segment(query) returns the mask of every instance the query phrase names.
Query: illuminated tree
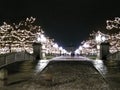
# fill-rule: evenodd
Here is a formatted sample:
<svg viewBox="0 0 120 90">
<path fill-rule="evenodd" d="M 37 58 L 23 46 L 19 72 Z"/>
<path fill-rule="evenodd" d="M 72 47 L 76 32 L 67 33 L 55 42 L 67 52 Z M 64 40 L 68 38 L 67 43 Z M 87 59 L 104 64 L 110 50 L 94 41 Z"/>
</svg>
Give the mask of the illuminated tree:
<svg viewBox="0 0 120 90">
<path fill-rule="evenodd" d="M 112 35 L 111 33 L 110 37 L 109 41 L 111 46 L 111 50 L 114 52 L 120 51 L 120 18 L 119 17 L 115 17 L 115 19 L 113 20 L 107 20 L 106 23 L 107 24 L 106 29 L 112 31 Z"/>
<path fill-rule="evenodd" d="M 19 51 L 23 50 L 32 48 L 32 43 L 35 42 L 36 38 L 36 34 L 39 33 L 43 33 L 43 32 L 40 26 L 34 25 L 35 19 L 36 18 L 31 17 L 29 18 L 25 19 L 27 20 L 22 21 L 17 24 L 14 23 L 10 25 L 5 22 L 4 22 L 2 26 L 0 26 L 0 45 L 3 50 L 9 50 L 10 53 L 12 49 L 13 51 L 17 49 L 15 48 L 20 48 L 16 50 L 22 49 Z"/>
<path fill-rule="evenodd" d="M 4 22 L 2 26 L 0 26 L 0 53 L 6 53 L 13 52 L 26 51 L 30 53 L 34 52 L 33 51 L 33 47 L 32 46 L 34 42 L 37 42 L 42 44 L 42 49 L 44 45 L 45 53 L 54 53 L 54 51 L 60 52 L 60 50 L 65 53 L 67 52 L 67 51 L 63 49 L 64 50 L 59 49 L 59 47 L 57 47 L 57 48 L 52 45 L 56 44 L 53 42 L 53 39 L 49 39 L 49 37 L 45 37 L 44 32 L 41 28 L 40 26 L 36 25 L 35 26 L 35 21 L 36 19 L 32 17 L 28 18 L 24 19 L 26 20 L 20 21 L 17 25 L 16 23 L 10 24 L 9 24 L 5 22 Z"/>
<path fill-rule="evenodd" d="M 87 53 L 91 53 L 91 49 L 92 51 L 93 49 L 95 54 L 97 50 L 96 51 L 97 47 L 96 49 L 98 42 L 99 44 L 103 41 L 102 40 L 104 41 L 105 38 L 105 42 L 106 41 L 110 43 L 110 52 L 113 53 L 119 51 L 120 51 L 120 18 L 118 17 L 116 17 L 115 20 L 107 20 L 106 23 L 107 24 L 106 29 L 110 31 L 106 33 L 108 34 L 104 33 L 100 32 L 102 31 L 96 31 L 98 32 L 93 31 L 92 34 L 91 33 L 89 39 L 82 42 L 81 43 L 80 48 L 81 46 L 83 51 L 81 52 Z M 77 51 L 80 49 L 78 48 L 76 51 Z"/>
<path fill-rule="evenodd" d="M 119 17 L 115 17 L 115 20 L 107 20 L 106 22 L 107 26 L 105 27 L 109 30 L 112 30 L 113 28 L 120 29 L 120 18 Z"/>
<path fill-rule="evenodd" d="M 0 40 L 1 48 L 5 48 L 3 47 L 9 48 L 9 52 L 11 52 L 11 48 L 13 41 L 15 38 L 12 34 L 14 30 L 12 26 L 7 24 L 5 21 L 2 26 L 0 28 Z"/>
</svg>

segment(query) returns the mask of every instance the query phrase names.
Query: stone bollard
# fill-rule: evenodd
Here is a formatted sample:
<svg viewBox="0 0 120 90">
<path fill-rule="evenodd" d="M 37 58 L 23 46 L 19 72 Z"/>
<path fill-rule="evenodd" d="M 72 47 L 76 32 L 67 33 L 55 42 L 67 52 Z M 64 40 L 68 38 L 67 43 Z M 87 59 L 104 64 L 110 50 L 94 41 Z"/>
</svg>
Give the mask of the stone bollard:
<svg viewBox="0 0 120 90">
<path fill-rule="evenodd" d="M 8 74 L 7 69 L 3 68 L 1 69 L 0 70 L 0 87 L 2 87 L 7 85 L 7 80 Z"/>
<path fill-rule="evenodd" d="M 107 60 L 107 56 L 111 53 L 109 53 L 109 48 L 110 44 L 108 42 L 104 42 L 100 44 L 100 59 L 103 60 Z"/>
</svg>

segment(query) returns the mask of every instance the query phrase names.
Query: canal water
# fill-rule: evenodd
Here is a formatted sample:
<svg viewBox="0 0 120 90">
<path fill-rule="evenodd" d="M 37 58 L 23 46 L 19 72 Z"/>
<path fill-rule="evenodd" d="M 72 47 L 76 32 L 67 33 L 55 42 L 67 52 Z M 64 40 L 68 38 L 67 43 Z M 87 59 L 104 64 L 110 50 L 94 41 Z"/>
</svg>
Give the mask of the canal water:
<svg viewBox="0 0 120 90">
<path fill-rule="evenodd" d="M 118 64 L 116 64 L 112 65 L 111 63 L 107 64 L 105 64 L 100 60 L 96 60 L 92 61 L 87 60 L 79 61 L 55 61 L 41 60 L 37 62 L 33 62 L 31 61 L 19 63 L 19 67 L 15 69 L 15 65 L 13 71 L 11 68 L 13 68 L 12 66 L 8 66 L 9 70 L 8 85 L 4 87 L 1 87 L 0 90 L 98 90 L 120 90 L 120 65 Z M 12 74 L 11 72 L 12 70 Z M 94 68 L 95 67 L 97 68 Z"/>
</svg>

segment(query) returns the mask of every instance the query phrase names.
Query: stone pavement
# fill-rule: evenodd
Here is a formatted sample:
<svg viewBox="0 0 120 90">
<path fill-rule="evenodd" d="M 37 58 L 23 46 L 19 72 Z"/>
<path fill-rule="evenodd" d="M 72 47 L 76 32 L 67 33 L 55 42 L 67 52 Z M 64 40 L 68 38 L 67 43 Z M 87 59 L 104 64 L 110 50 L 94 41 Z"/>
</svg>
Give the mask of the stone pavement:
<svg viewBox="0 0 120 90">
<path fill-rule="evenodd" d="M 15 74 L 17 75 L 13 75 L 9 76 L 10 82 L 11 83 L 7 86 L 0 89 L 1 90 L 98 90 L 118 90 L 120 89 L 111 88 L 108 82 L 109 81 L 110 81 L 107 75 L 107 69 L 101 60 L 94 60 L 94 61 L 85 57 L 79 56 L 74 57 L 68 56 L 59 56 L 61 57 L 57 57 L 50 60 L 40 60 L 36 66 L 34 71 L 33 69 L 32 72 L 20 73 Z M 113 83 L 114 87 L 116 84 L 114 85 Z M 93 67 L 95 66 L 96 68 Z"/>
</svg>

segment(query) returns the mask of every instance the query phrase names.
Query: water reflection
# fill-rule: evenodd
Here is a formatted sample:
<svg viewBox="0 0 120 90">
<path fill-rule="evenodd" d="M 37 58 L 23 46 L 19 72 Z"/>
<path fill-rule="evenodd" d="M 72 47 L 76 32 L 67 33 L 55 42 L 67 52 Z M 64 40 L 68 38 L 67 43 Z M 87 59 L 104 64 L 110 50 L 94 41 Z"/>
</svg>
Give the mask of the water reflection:
<svg viewBox="0 0 120 90">
<path fill-rule="evenodd" d="M 39 61 L 36 67 L 35 72 L 36 73 L 40 72 L 46 67 L 50 60 L 39 60 Z"/>
<path fill-rule="evenodd" d="M 93 62 L 93 63 L 97 70 L 103 75 L 107 74 L 107 70 L 108 71 L 106 66 L 104 64 L 102 60 L 96 60 L 94 61 Z"/>
</svg>

